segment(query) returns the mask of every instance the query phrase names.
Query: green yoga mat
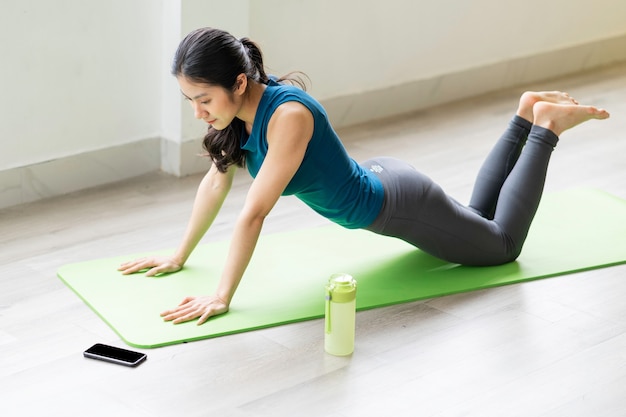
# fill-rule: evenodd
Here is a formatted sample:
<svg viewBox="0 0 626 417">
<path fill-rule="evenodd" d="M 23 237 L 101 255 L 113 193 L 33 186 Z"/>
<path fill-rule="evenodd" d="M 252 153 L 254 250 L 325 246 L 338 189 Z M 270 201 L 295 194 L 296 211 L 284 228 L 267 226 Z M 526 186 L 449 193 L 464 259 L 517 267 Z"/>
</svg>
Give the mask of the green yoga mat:
<svg viewBox="0 0 626 417">
<path fill-rule="evenodd" d="M 334 225 L 298 231 L 261 236 L 255 253 L 227 314 L 213 318 L 199 327 L 195 321 L 176 325 L 163 321 L 158 313 L 175 306 L 186 296 L 206 294 L 214 292 L 228 247 L 228 241 L 199 245 L 183 270 L 178 273 L 152 278 L 139 274 L 124 276 L 115 270 L 119 264 L 145 254 L 134 254 L 67 265 L 59 269 L 58 276 L 128 344 L 135 347 L 150 348 L 213 337 L 322 317 L 324 313 L 324 286 L 331 273 L 344 272 L 353 275 L 358 282 L 357 310 L 366 309 L 559 275 L 626 262 L 626 201 L 597 190 L 578 189 L 544 196 L 521 256 L 516 262 L 496 267 L 466 267 L 443 262 L 424 253 L 399 240 L 380 236 L 361 230 L 347 230 Z M 161 253 L 172 253 L 172 248 Z"/>
</svg>

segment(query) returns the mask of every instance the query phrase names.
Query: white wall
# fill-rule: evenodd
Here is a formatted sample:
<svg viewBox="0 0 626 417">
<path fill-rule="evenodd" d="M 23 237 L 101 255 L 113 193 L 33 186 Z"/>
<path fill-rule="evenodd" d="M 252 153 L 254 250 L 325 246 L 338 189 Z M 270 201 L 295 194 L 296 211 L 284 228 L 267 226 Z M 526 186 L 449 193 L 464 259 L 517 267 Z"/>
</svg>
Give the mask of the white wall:
<svg viewBox="0 0 626 417">
<path fill-rule="evenodd" d="M 152 0 L 53 0 L 2 1 L 0 12 L 0 207 L 23 203 L 137 175 L 160 168 L 160 108 L 161 4 Z"/>
<path fill-rule="evenodd" d="M 261 42 L 270 64 L 281 72 L 303 68 L 313 80 L 314 91 L 319 100 L 402 84 L 418 80 L 557 50 L 626 34 L 626 0 L 581 1 L 577 0 L 532 0 L 518 1 L 496 0 L 355 0 L 347 1 L 327 0 L 305 1 L 281 0 L 251 1 L 250 33 Z M 279 19 L 276 15 L 290 18 Z"/>
<path fill-rule="evenodd" d="M 626 58 L 626 0 L 599 0 L 594 2 L 575 0 L 526 0 L 522 2 L 502 0 L 352 0 L 348 1 L 324 0 L 309 1 L 265 0 L 251 3 L 250 33 L 262 46 L 268 63 L 279 75 L 295 69 L 305 71 L 313 81 L 312 93 L 324 103 L 336 126 L 343 126 L 414 110 L 486 92 L 581 71 Z M 282 20 L 276 16 L 290 16 Z"/>
<path fill-rule="evenodd" d="M 0 8 L 0 38 L 2 45 L 0 72 L 2 91 L 0 98 L 0 138 L 2 145 L 0 160 L 0 170 L 29 165 L 91 150 L 106 148 L 160 135 L 159 123 L 160 89 L 159 77 L 160 37 L 161 23 L 159 6 L 152 0 L 118 0 L 96 1 L 74 0 L 21 0 L 4 2 Z"/>
<path fill-rule="evenodd" d="M 180 37 L 198 26 L 216 26 L 230 31 L 238 37 L 249 36 L 262 45 L 270 72 L 277 74 L 300 69 L 312 78 L 312 94 L 323 102 L 337 127 L 413 110 L 483 92 L 575 72 L 626 59 L 626 3 L 622 0 L 598 0 L 591 2 L 568 0 L 529 0 L 522 2 L 495 0 L 388 0 L 384 2 L 369 0 L 22 0 L 3 3 L 0 9 L 0 208 L 162 169 L 179 176 L 207 168 L 205 162 L 196 157 L 205 126 L 194 120 L 168 71 L 171 57 Z"/>
</svg>

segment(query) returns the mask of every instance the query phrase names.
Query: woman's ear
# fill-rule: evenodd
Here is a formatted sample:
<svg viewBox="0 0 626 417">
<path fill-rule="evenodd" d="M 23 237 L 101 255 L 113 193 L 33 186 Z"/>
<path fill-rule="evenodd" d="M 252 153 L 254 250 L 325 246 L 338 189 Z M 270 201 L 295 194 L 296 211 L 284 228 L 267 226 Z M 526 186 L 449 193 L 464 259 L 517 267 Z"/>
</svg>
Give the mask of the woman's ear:
<svg viewBox="0 0 626 417">
<path fill-rule="evenodd" d="M 242 73 L 237 76 L 235 84 L 235 88 L 234 93 L 238 95 L 243 95 L 245 92 L 247 88 L 247 83 L 248 79 L 246 75 Z"/>
</svg>

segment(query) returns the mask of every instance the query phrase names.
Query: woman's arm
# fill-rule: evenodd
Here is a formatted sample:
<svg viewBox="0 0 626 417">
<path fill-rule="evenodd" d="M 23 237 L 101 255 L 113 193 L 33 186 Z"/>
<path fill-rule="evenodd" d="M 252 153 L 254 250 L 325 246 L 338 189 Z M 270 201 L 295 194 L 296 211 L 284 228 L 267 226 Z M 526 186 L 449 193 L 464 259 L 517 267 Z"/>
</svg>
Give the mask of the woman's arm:
<svg viewBox="0 0 626 417">
<path fill-rule="evenodd" d="M 177 323 L 199 318 L 198 324 L 204 323 L 209 317 L 226 312 L 253 253 L 265 219 L 300 166 L 313 132 L 313 117 L 309 110 L 298 102 L 287 102 L 277 108 L 268 125 L 268 151 L 262 166 L 250 188 L 243 208 L 237 220 L 225 266 L 214 296 L 188 297 L 177 308 L 162 313 L 165 320 L 172 320 Z"/>
<path fill-rule="evenodd" d="M 122 264 L 118 269 L 124 274 L 129 274 L 148 269 L 145 276 L 153 276 L 160 273 L 173 272 L 180 270 L 200 240 L 212 224 L 220 209 L 231 187 L 236 167 L 231 166 L 226 173 L 220 173 L 213 164 L 201 182 L 197 191 L 190 219 L 182 241 L 173 256 L 156 256 L 141 258 Z"/>
<path fill-rule="evenodd" d="M 187 227 L 184 237 L 174 256 L 175 259 L 179 260 L 184 264 L 201 239 L 207 231 L 215 219 L 231 188 L 236 168 L 235 166 L 229 166 L 227 173 L 220 173 L 214 165 L 213 165 L 200 183 L 194 203 L 190 220 Z"/>
</svg>

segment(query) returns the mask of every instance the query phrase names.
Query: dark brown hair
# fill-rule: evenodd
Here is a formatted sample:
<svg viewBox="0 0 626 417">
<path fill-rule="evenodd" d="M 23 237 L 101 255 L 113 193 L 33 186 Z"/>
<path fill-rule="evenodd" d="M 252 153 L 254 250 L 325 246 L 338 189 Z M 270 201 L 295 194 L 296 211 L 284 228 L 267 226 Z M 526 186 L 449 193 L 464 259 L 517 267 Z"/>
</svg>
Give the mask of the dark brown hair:
<svg viewBox="0 0 626 417">
<path fill-rule="evenodd" d="M 175 54 L 171 73 L 176 76 L 183 76 L 193 82 L 223 87 L 228 91 L 233 92 L 236 88 L 236 79 L 241 74 L 245 74 L 249 79 L 260 83 L 267 84 L 269 80 L 264 68 L 262 53 L 259 46 L 246 37 L 238 39 L 227 32 L 212 28 L 202 28 L 189 33 L 181 42 Z M 245 166 L 245 154 L 241 148 L 241 136 L 245 123 L 236 117 L 229 126 L 222 130 L 213 129 L 210 125 L 203 141 L 204 148 L 220 172 L 225 172 L 230 165 Z M 291 73 L 277 81 L 288 81 L 305 89 L 305 83 Z"/>
</svg>

